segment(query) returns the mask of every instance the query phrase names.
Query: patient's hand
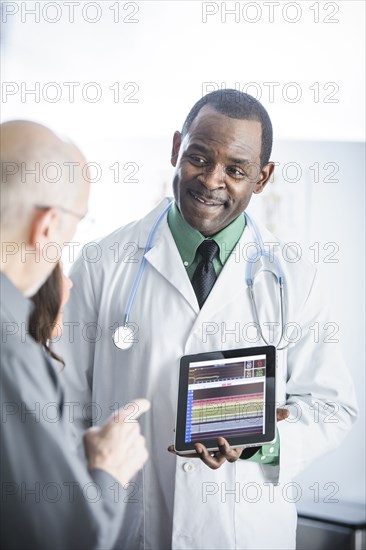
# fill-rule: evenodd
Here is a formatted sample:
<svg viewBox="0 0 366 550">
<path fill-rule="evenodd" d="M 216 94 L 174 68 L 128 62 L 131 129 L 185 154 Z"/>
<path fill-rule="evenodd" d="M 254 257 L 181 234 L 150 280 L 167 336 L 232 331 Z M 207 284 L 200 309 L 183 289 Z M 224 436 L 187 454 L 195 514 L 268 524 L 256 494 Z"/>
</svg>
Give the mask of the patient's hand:
<svg viewBox="0 0 366 550">
<path fill-rule="evenodd" d="M 143 466 L 148 458 L 148 452 L 146 448 L 145 440 L 140 431 L 140 426 L 137 420 L 139 416 L 150 408 L 150 403 L 145 399 L 137 399 L 132 404 L 137 411 L 132 417 L 131 412 L 131 408 L 127 406 L 118 410 L 100 427 L 95 427 L 91 428 L 84 433 L 84 445 L 89 469 L 103 469 L 118 480 L 123 485 L 129 482 Z"/>
</svg>

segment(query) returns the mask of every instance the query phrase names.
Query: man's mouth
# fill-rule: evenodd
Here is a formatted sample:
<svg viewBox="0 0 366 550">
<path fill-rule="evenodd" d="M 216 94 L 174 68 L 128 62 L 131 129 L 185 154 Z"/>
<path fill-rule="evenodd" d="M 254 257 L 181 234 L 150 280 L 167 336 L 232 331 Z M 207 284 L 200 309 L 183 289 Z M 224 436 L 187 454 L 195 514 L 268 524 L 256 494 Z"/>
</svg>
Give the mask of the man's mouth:
<svg viewBox="0 0 366 550">
<path fill-rule="evenodd" d="M 212 207 L 218 206 L 222 206 L 224 204 L 222 201 L 212 200 L 214 199 L 209 199 L 203 196 L 192 191 L 189 191 L 190 195 L 199 203 L 205 206 Z"/>
</svg>

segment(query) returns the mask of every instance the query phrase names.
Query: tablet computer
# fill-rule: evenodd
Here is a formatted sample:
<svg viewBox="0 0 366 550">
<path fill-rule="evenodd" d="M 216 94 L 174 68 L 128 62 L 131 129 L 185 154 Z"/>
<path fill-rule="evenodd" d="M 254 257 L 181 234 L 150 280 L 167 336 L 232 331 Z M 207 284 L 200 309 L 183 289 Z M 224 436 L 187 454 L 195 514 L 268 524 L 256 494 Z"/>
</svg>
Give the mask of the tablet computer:
<svg viewBox="0 0 366 550">
<path fill-rule="evenodd" d="M 210 450 L 217 450 L 217 437 L 221 436 L 227 439 L 232 447 L 258 446 L 272 442 L 275 438 L 276 423 L 275 390 L 276 352 L 274 345 L 258 347 L 210 352 L 183 356 L 180 363 L 180 371 L 175 441 L 175 449 L 178 454 L 187 454 L 195 451 L 194 444 L 200 442 Z"/>
</svg>

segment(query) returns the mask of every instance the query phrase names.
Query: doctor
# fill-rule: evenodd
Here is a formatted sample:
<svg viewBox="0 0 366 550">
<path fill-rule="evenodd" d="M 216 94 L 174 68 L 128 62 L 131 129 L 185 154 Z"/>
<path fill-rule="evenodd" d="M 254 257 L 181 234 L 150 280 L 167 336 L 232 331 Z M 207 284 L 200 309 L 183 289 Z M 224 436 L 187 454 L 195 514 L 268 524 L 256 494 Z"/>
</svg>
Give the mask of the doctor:
<svg viewBox="0 0 366 550">
<path fill-rule="evenodd" d="M 75 287 L 64 320 L 73 328 L 64 342 L 62 352 L 68 366 L 65 373 L 73 392 L 73 400 L 82 405 L 93 401 L 94 418 L 79 414 L 79 427 L 102 422 L 112 409 L 140 394 L 152 401 L 151 414 L 142 421 L 151 457 L 136 483 L 131 486 L 118 548 L 131 549 L 277 549 L 295 548 L 296 518 L 295 502 L 299 497 L 291 480 L 310 463 L 340 444 L 355 418 L 355 396 L 352 382 L 336 343 L 326 343 L 325 325 L 332 320 L 321 289 L 315 267 L 303 259 L 297 262 L 284 261 L 281 253 L 284 242 L 278 248 L 285 281 L 285 337 L 278 347 L 276 401 L 289 410 L 290 416 L 279 423 L 276 443 L 241 453 L 221 441 L 220 453 L 212 458 L 203 447 L 198 447 L 202 459 L 182 457 L 166 452 L 174 437 L 179 361 L 182 355 L 221 349 L 231 349 L 263 344 L 245 282 L 245 273 L 249 250 L 255 249 L 256 240 L 243 215 L 253 194 L 262 192 L 274 170 L 274 164 L 269 161 L 272 143 L 272 127 L 267 112 L 257 100 L 238 91 L 226 90 L 209 94 L 196 103 L 186 119 L 182 131 L 174 134 L 171 161 L 175 169 L 173 184 L 175 202 L 158 224 L 144 262 L 144 271 L 133 301 L 129 319 L 134 345 L 123 351 L 113 343 L 114 330 L 122 325 L 151 228 L 167 204 L 166 200 L 145 217 L 118 230 L 100 242 L 102 256 L 99 262 L 77 261 L 71 275 Z M 255 296 L 262 335 L 276 345 L 281 335 L 278 286 L 268 259 L 262 257 L 255 265 Z M 264 243 L 279 242 L 265 228 L 259 228 Z M 320 333 L 316 342 L 311 326 L 318 322 Z M 85 338 L 85 326 L 94 327 L 94 334 Z M 206 282 L 202 282 L 202 271 L 206 273 Z"/>
</svg>

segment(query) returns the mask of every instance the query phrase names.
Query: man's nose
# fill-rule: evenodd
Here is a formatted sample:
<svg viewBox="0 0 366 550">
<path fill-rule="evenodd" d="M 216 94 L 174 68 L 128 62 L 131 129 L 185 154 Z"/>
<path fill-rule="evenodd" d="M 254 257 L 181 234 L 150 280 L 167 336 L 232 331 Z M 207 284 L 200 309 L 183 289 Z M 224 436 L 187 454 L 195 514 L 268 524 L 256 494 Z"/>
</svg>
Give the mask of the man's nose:
<svg viewBox="0 0 366 550">
<path fill-rule="evenodd" d="M 200 180 L 204 186 L 208 189 L 216 189 L 225 186 L 225 174 L 224 167 L 218 164 L 213 167 L 205 167 L 200 178 Z"/>
</svg>

